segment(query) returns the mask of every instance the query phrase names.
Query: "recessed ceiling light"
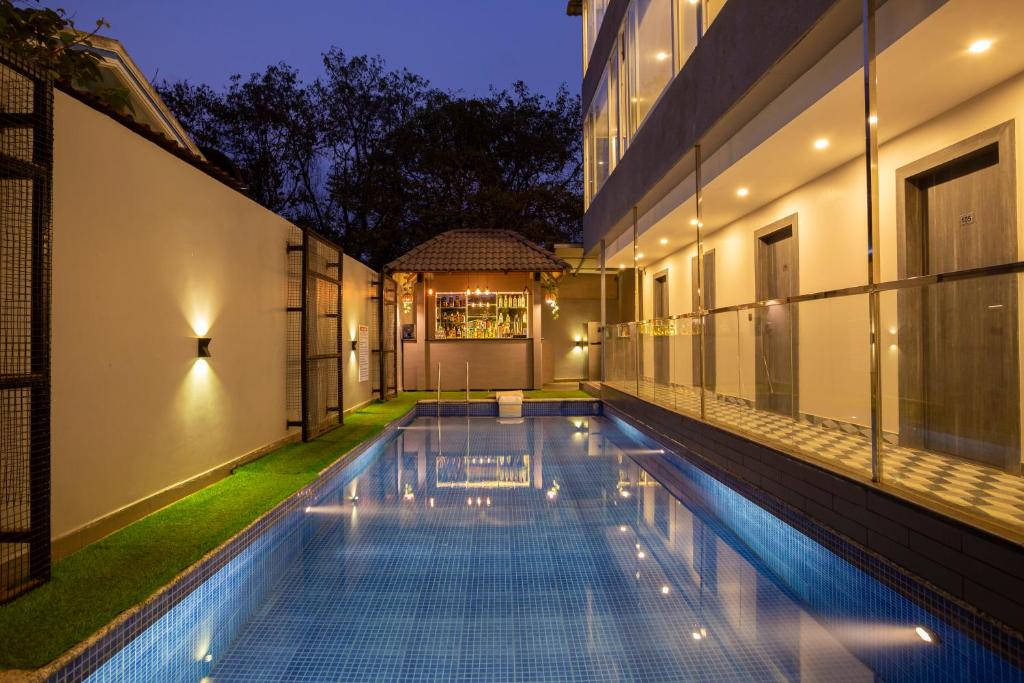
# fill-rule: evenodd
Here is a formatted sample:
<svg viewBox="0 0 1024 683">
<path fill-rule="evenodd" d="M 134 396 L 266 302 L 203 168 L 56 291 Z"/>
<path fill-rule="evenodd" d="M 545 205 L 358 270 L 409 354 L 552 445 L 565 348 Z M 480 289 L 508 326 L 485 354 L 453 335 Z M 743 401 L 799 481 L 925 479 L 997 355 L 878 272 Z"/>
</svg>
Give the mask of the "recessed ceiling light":
<svg viewBox="0 0 1024 683">
<path fill-rule="evenodd" d="M 668 243 L 668 242 L 667 238 L 662 238 L 658 241 L 662 245 L 667 245 Z"/>
<path fill-rule="evenodd" d="M 820 138 L 814 141 L 814 147 L 819 150 L 823 150 L 829 147 L 830 141 L 826 138 Z"/>
<path fill-rule="evenodd" d="M 869 116 L 868 121 L 871 125 L 877 125 L 878 121 L 878 116 L 876 115 L 873 115 Z"/>
<path fill-rule="evenodd" d="M 987 51 L 991 48 L 993 41 L 989 39 L 980 39 L 972 42 L 968 48 L 968 51 L 973 54 L 980 54 Z"/>
<path fill-rule="evenodd" d="M 700 224 L 699 223 L 698 219 L 694 218 L 690 220 L 690 225 L 693 226 L 697 226 Z"/>
<path fill-rule="evenodd" d="M 746 187 L 740 187 L 736 192 L 737 196 L 742 197 L 740 198 L 747 197 L 749 194 L 749 189 Z"/>
<path fill-rule="evenodd" d="M 636 255 L 636 260 L 639 260 L 643 258 L 644 256 L 645 255 L 641 252 Z"/>
<path fill-rule="evenodd" d="M 625 269 L 625 264 L 620 264 L 619 267 L 619 269 Z"/>
<path fill-rule="evenodd" d="M 658 61 L 664 61 L 670 58 L 670 54 L 664 51 L 659 51 L 655 56 Z"/>
<path fill-rule="evenodd" d="M 661 588 L 661 593 L 665 595 L 669 594 L 670 590 L 669 586 L 664 584 Z"/>
</svg>

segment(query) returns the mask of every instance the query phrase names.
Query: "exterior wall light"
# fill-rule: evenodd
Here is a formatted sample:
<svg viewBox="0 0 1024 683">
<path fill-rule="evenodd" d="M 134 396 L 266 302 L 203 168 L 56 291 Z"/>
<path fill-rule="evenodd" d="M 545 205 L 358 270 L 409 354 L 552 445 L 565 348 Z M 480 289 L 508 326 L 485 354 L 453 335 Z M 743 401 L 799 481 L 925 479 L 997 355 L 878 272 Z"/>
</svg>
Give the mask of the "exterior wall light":
<svg viewBox="0 0 1024 683">
<path fill-rule="evenodd" d="M 212 357 L 210 346 L 212 338 L 208 337 L 197 337 L 197 358 L 208 358 Z"/>
<path fill-rule="evenodd" d="M 576 340 L 574 343 L 577 348 L 582 348 L 586 346 L 587 342 L 584 340 Z"/>
<path fill-rule="evenodd" d="M 357 351 L 358 341 L 356 340 L 352 340 L 351 343 L 351 349 L 353 352 Z"/>
</svg>

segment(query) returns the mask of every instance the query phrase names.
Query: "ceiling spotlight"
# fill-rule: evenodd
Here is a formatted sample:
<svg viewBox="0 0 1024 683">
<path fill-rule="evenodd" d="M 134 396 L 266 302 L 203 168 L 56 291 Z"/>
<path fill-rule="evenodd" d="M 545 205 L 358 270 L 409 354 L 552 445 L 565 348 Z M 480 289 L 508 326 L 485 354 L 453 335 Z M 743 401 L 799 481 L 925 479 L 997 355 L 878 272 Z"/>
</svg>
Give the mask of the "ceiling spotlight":
<svg viewBox="0 0 1024 683">
<path fill-rule="evenodd" d="M 620 264 L 619 267 L 619 269 L 624 269 L 626 268 L 625 264 Z"/>
<path fill-rule="evenodd" d="M 668 595 L 670 591 L 670 589 L 668 585 L 663 585 L 661 588 L 661 593 L 664 595 Z"/>
<path fill-rule="evenodd" d="M 820 138 L 814 141 L 814 145 L 815 149 L 823 150 L 829 147 L 830 141 L 826 138 Z"/>
<path fill-rule="evenodd" d="M 690 225 L 695 227 L 699 225 L 699 223 L 698 219 L 694 218 L 690 220 Z"/>
<path fill-rule="evenodd" d="M 662 245 L 667 245 L 668 243 L 668 242 L 667 238 L 662 238 L 658 241 Z"/>
<path fill-rule="evenodd" d="M 869 124 L 873 125 L 877 125 L 878 121 L 878 116 L 876 115 L 870 115 L 868 119 Z"/>
<path fill-rule="evenodd" d="M 658 61 L 665 61 L 670 58 L 670 54 L 664 51 L 659 51 L 655 56 Z"/>
<path fill-rule="evenodd" d="M 973 54 L 980 54 L 987 51 L 991 48 L 993 41 L 989 39 L 980 39 L 972 42 L 968 48 L 968 51 Z"/>
<path fill-rule="evenodd" d="M 737 196 L 743 198 L 749 196 L 749 189 L 746 187 L 740 187 L 736 192 Z"/>
<path fill-rule="evenodd" d="M 619 528 L 620 532 L 626 532 L 628 529 L 629 528 L 625 525 L 620 525 Z"/>
<path fill-rule="evenodd" d="M 636 254 L 636 260 L 639 260 L 643 258 L 644 256 L 645 255 L 641 252 Z"/>
</svg>

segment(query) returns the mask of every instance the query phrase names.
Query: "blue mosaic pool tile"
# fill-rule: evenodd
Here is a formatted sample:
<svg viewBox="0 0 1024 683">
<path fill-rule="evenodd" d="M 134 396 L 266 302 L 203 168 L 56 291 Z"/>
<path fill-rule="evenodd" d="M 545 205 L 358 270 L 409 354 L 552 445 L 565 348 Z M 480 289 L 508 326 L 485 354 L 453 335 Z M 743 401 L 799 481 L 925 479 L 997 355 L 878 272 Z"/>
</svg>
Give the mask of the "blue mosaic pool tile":
<svg viewBox="0 0 1024 683">
<path fill-rule="evenodd" d="M 624 422 L 604 417 L 562 416 L 516 420 L 422 417 L 395 427 L 391 433 L 337 467 L 228 550 L 220 561 L 173 590 L 163 613 L 142 613 L 123 628 L 121 648 L 103 661 L 78 659 L 63 680 L 158 681 L 493 681 L 1024 680 L 1020 671 L 867 573 L 845 562 L 814 534 L 803 533 Z M 938 645 L 926 645 L 912 635 L 919 623 L 942 637 Z"/>
</svg>

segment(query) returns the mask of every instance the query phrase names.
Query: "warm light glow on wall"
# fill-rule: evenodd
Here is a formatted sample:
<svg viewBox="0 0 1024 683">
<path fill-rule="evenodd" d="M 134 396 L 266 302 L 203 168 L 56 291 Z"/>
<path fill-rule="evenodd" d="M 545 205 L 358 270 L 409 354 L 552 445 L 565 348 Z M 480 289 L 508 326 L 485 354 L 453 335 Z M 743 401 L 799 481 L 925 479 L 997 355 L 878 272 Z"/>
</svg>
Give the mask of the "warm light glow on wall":
<svg viewBox="0 0 1024 683">
<path fill-rule="evenodd" d="M 743 198 L 749 196 L 749 188 L 745 187 L 739 187 L 736 192 L 737 196 Z"/>
<path fill-rule="evenodd" d="M 826 138 L 820 138 L 814 141 L 814 145 L 815 149 L 820 150 L 827 149 L 830 145 L 830 141 Z"/>
<path fill-rule="evenodd" d="M 992 47 L 993 41 L 989 39 L 980 39 L 971 43 L 968 48 L 968 51 L 973 54 L 980 54 L 988 51 Z"/>
</svg>

